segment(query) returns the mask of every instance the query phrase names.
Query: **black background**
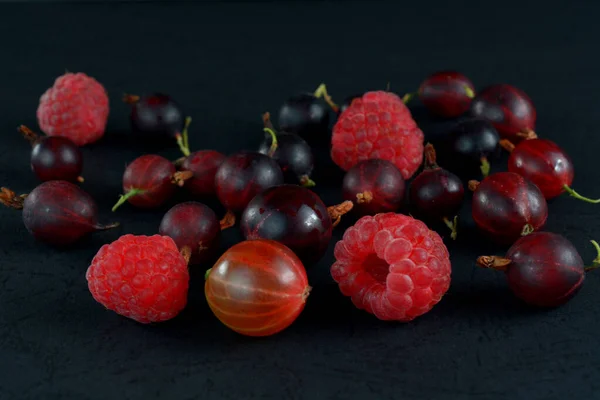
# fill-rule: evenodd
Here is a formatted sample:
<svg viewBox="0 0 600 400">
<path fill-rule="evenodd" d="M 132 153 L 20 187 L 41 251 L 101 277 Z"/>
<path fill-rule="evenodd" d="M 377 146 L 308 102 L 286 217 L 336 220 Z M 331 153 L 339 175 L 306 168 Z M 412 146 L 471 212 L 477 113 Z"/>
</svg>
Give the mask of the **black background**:
<svg viewBox="0 0 600 400">
<path fill-rule="evenodd" d="M 163 213 L 174 203 L 152 213 L 124 206 L 113 215 L 109 208 L 116 201 L 125 164 L 149 150 L 173 159 L 179 156 L 176 147 L 158 149 L 128 138 L 128 108 L 119 101 L 123 92 L 145 93 L 160 90 L 174 95 L 193 118 L 191 141 L 192 149 L 211 148 L 227 153 L 257 146 L 262 138 L 260 114 L 268 109 L 274 113 L 289 94 L 312 89 L 324 81 L 337 101 L 356 92 L 385 88 L 387 81 L 399 95 L 415 89 L 426 75 L 440 69 L 457 69 L 468 75 L 478 87 L 503 81 L 521 87 L 533 98 L 538 110 L 537 134 L 559 142 L 574 159 L 576 174 L 574 187 L 591 196 L 600 196 L 598 164 L 600 83 L 597 50 L 599 4 L 579 2 L 370 2 L 123 4 L 7 4 L 0 6 L 0 184 L 23 194 L 38 184 L 29 168 L 29 147 L 14 130 L 22 122 L 37 130 L 35 112 L 39 97 L 64 70 L 87 72 L 105 85 L 112 101 L 108 133 L 102 142 L 85 148 L 84 189 L 94 196 L 100 207 L 102 221 L 120 220 L 122 228 L 94 235 L 71 250 L 56 250 L 34 241 L 24 229 L 19 212 L 0 209 L 0 397 L 4 399 L 142 399 L 158 398 L 185 399 L 528 399 L 597 398 L 599 365 L 598 275 L 591 273 L 578 296 L 561 308 L 545 311 L 529 309 L 513 298 L 501 273 L 476 269 L 474 259 L 482 253 L 502 253 L 505 249 L 485 244 L 474 231 L 465 206 L 458 242 L 448 243 L 453 267 L 453 283 L 446 297 L 431 312 L 409 324 L 385 323 L 357 309 L 326 280 L 334 246 L 311 274 L 314 290 L 302 315 L 286 332 L 259 340 L 237 336 L 214 319 L 202 296 L 202 271 L 193 271 L 188 308 L 173 321 L 146 327 L 104 310 L 88 293 L 84 273 L 98 248 L 125 233 L 154 234 Z M 595 257 L 589 239 L 600 239 L 598 207 L 563 196 L 552 202 L 546 230 L 562 233 L 574 243 L 586 261 Z M 341 173 L 328 162 L 322 148 L 315 189 L 327 203 L 339 202 Z M 416 106 L 413 113 L 427 135 L 446 132 L 451 123 L 432 121 Z M 235 229 L 227 231 L 225 247 L 241 239 Z M 337 240 L 353 218 L 347 218 L 333 239 Z M 503 169 L 505 158 L 494 166 Z"/>
</svg>

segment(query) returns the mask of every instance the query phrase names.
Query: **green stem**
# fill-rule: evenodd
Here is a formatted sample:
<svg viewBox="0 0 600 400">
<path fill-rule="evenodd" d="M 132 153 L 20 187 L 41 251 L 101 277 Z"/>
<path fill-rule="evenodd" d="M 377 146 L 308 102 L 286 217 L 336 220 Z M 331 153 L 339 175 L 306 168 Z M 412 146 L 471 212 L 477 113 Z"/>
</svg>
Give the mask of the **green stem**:
<svg viewBox="0 0 600 400">
<path fill-rule="evenodd" d="M 451 222 L 448 218 L 444 217 L 443 220 L 446 225 L 451 231 L 451 238 L 456 241 L 457 235 L 458 216 L 455 216 Z"/>
<path fill-rule="evenodd" d="M 474 92 L 469 86 L 465 86 L 465 91 L 466 95 L 470 98 L 474 98 L 475 97 L 475 93 Z"/>
<path fill-rule="evenodd" d="M 189 143 L 189 135 L 188 133 L 189 127 L 192 121 L 192 118 L 188 116 L 189 117 L 186 117 L 184 126 L 182 134 L 184 142 L 184 146 L 188 151 L 188 154 L 190 150 Z"/>
<path fill-rule="evenodd" d="M 273 129 L 265 127 L 263 130 L 268 133 L 271 137 L 272 142 L 268 151 L 269 158 L 270 157 L 272 157 L 277 149 L 278 145 L 277 136 Z"/>
<path fill-rule="evenodd" d="M 486 157 L 482 157 L 481 160 L 481 165 L 480 167 L 483 177 L 487 177 L 489 175 L 490 171 L 490 165 L 488 160 Z"/>
<path fill-rule="evenodd" d="M 212 269 L 211 267 L 210 269 L 208 269 L 205 273 L 204 279 L 207 280 Z"/>
<path fill-rule="evenodd" d="M 304 175 L 299 178 L 301 186 L 306 187 L 312 187 L 316 186 L 316 184 L 308 175 Z"/>
<path fill-rule="evenodd" d="M 407 103 L 411 101 L 416 94 L 417 93 L 406 93 L 402 98 L 403 103 L 407 104 Z"/>
<path fill-rule="evenodd" d="M 123 195 L 120 195 L 120 197 L 117 203 L 113 206 L 112 211 L 115 212 L 118 207 L 125 203 L 128 199 L 137 195 L 142 194 L 146 191 L 142 189 L 139 189 L 135 188 L 130 190 L 130 191 Z"/>
<path fill-rule="evenodd" d="M 591 241 L 592 245 L 594 246 L 597 252 L 597 254 L 596 258 L 592 261 L 592 265 L 587 267 L 585 267 L 585 271 L 588 271 L 600 268 L 600 246 L 596 241 L 592 240 Z"/>
<path fill-rule="evenodd" d="M 314 95 L 317 99 L 322 97 L 325 101 L 332 109 L 335 113 L 339 112 L 339 106 L 333 102 L 332 98 L 331 97 L 328 93 L 326 87 L 327 86 L 323 83 L 315 90 Z"/>
<path fill-rule="evenodd" d="M 592 199 L 582 196 L 579 194 L 574 190 L 567 185 L 565 185 L 567 184 L 563 185 L 564 190 L 571 196 L 579 200 L 585 201 L 586 202 L 595 204 L 600 203 L 600 199 Z"/>
<path fill-rule="evenodd" d="M 526 236 L 534 232 L 534 227 L 530 224 L 526 224 L 523 228 L 521 232 L 521 236 Z"/>
</svg>

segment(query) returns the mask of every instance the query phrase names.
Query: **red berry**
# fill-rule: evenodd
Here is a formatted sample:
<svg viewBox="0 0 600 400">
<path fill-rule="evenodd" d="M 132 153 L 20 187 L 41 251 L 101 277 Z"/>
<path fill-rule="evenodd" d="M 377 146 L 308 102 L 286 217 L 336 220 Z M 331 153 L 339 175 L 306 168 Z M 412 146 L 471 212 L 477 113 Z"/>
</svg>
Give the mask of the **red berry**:
<svg viewBox="0 0 600 400">
<path fill-rule="evenodd" d="M 495 84 L 484 89 L 476 96 L 471 105 L 471 113 L 475 116 L 487 119 L 492 122 L 502 137 L 517 139 L 520 137 L 526 137 L 531 134 L 535 127 L 536 117 L 536 111 L 534 106 L 529 97 L 521 90 L 513 86 L 506 84 Z"/>
<path fill-rule="evenodd" d="M 97 220 L 98 208 L 92 197 L 75 184 L 64 181 L 55 180 L 42 183 L 27 195 L 18 196 L 12 191 L 6 188 L 1 188 L 0 197 L 0 203 L 13 208 L 23 210 L 23 221 L 26 228 L 36 239 L 51 245 L 63 246 L 73 244 L 84 236 L 95 231 L 116 228 L 119 224 L 100 225 Z"/>
<path fill-rule="evenodd" d="M 570 300 L 580 289 L 585 279 L 585 270 L 600 268 L 600 248 L 597 243 L 592 241 L 598 252 L 598 256 L 591 267 L 585 267 L 580 255 L 570 241 L 560 235 L 546 232 L 538 232 L 521 238 L 512 245 L 505 257 L 483 256 L 478 258 L 477 263 L 480 267 L 496 269 L 505 272 L 508 279 L 508 284 L 515 295 L 531 305 L 546 307 L 555 307 L 563 304 Z"/>
<path fill-rule="evenodd" d="M 301 262 L 292 251 L 280 243 L 268 240 L 253 240 L 239 243 L 229 249 L 206 274 L 205 293 L 208 304 L 215 315 L 223 324 L 238 333 L 249 336 L 267 336 L 275 334 L 283 330 L 293 323 L 302 311 L 311 289 L 309 285 L 304 267 Z"/>
<path fill-rule="evenodd" d="M 221 236 L 221 230 L 220 223 L 214 211 L 204 204 L 196 202 L 184 202 L 173 207 L 164 215 L 159 227 L 159 234 L 171 237 L 175 242 L 180 250 L 186 247 L 190 250 L 191 254 L 190 264 L 199 264 L 205 262 L 215 255 L 218 249 Z"/>
<path fill-rule="evenodd" d="M 450 118 L 458 117 L 468 111 L 474 96 L 474 86 L 468 78 L 459 72 L 453 71 L 442 71 L 433 74 L 423 81 L 419 88 L 418 93 L 419 98 L 428 110 L 433 114 L 441 117 Z M 409 100 L 405 96 L 405 101 Z"/>
<path fill-rule="evenodd" d="M 159 235 L 149 236 L 136 236 L 129 234 L 121 237 L 113 243 L 102 246 L 94 258 L 86 273 L 89 290 L 96 301 L 112 311 L 141 323 L 161 322 L 174 318 L 186 306 L 189 281 L 187 262 L 188 254 L 180 255 L 176 245 L 171 238 Z"/>
<path fill-rule="evenodd" d="M 19 126 L 18 131 L 32 144 L 32 149 L 30 162 L 32 170 L 41 181 L 62 180 L 72 182 L 82 182 L 83 178 L 80 176 L 83 166 L 83 159 L 80 148 L 75 145 L 72 141 L 64 137 L 54 136 L 46 136 L 40 137 L 28 128 L 24 126 Z"/>
<path fill-rule="evenodd" d="M 143 155 L 134 160 L 130 165 L 128 165 L 123 176 L 123 189 L 125 194 L 121 196 L 119 200 L 112 209 L 114 211 L 121 205 L 127 202 L 137 207 L 147 209 L 155 208 L 162 205 L 171 198 L 175 191 L 177 185 L 182 187 L 185 181 L 194 175 L 190 171 L 181 172 L 177 172 L 173 163 L 163 157 L 156 155 Z"/>
<path fill-rule="evenodd" d="M 55 80 L 54 85 L 41 96 L 37 112 L 37 117 L 40 128 L 47 136 L 61 136 L 69 139 L 78 146 L 81 146 L 98 141 L 104 134 L 109 112 L 109 102 L 107 94 L 104 88 L 98 81 L 82 73 L 67 73 Z"/>
<path fill-rule="evenodd" d="M 548 215 L 547 203 L 540 189 L 530 181 L 517 174 L 510 172 L 501 172 L 490 175 L 481 182 L 469 181 L 469 188 L 474 191 L 472 202 L 472 215 L 475 222 L 480 229 L 499 242 L 511 244 L 521 237 L 539 229 L 544 226 Z"/>
<path fill-rule="evenodd" d="M 189 171 L 193 173 L 193 177 L 187 180 L 184 187 L 194 196 L 202 198 L 207 197 L 211 197 L 216 195 L 215 182 L 215 176 L 218 169 L 226 158 L 226 156 L 214 150 L 202 150 L 192 153 L 187 157 L 183 158 L 180 164 L 180 170 L 185 171 Z"/>
<path fill-rule="evenodd" d="M 352 208 L 352 203 L 348 202 L 328 208 L 316 194 L 309 189 L 296 185 L 287 184 L 270 188 L 255 196 L 243 212 L 241 219 L 241 229 L 246 239 L 268 239 L 280 242 L 291 249 L 307 265 L 311 265 L 322 258 L 330 242 L 333 228 L 341 216 Z"/>
<path fill-rule="evenodd" d="M 373 216 L 365 216 L 345 232 L 342 240 L 336 244 L 334 253 L 336 261 L 331 268 L 331 273 L 344 295 L 349 296 L 356 307 L 367 311 L 382 320 L 409 321 L 428 312 L 434 305 L 438 303 L 449 288 L 451 277 L 451 266 L 447 249 L 439 235 L 433 231 L 429 230 L 423 222 L 401 214 L 386 213 Z"/>
<path fill-rule="evenodd" d="M 398 210 L 402 204 L 404 198 L 405 186 L 405 182 L 401 173 L 395 165 L 389 161 L 378 159 L 367 160 L 361 161 L 347 171 L 344 177 L 342 187 L 344 199 L 355 203 L 354 210 L 359 216 L 370 215 L 386 212 L 394 212 Z"/>
<path fill-rule="evenodd" d="M 518 174 L 530 180 L 538 186 L 546 199 L 552 199 L 566 192 L 577 199 L 592 203 L 600 203 L 600 199 L 594 200 L 581 196 L 571 188 L 574 177 L 574 171 L 573 164 L 570 157 L 555 143 L 549 140 L 536 138 L 522 141 L 515 146 L 515 145 L 506 140 L 502 140 L 502 145 L 511 152 L 508 162 L 508 170 Z"/>
<path fill-rule="evenodd" d="M 360 98 L 354 99 L 351 104 L 339 117 L 333 129 L 331 157 L 340 168 L 347 171 L 360 161 L 370 159 L 382 159 L 390 161 L 400 170 L 404 179 L 410 178 L 417 170 L 422 162 L 423 148 L 423 133 L 412 118 L 410 111 L 398 96 L 389 92 L 375 91 L 366 93 Z"/>
<path fill-rule="evenodd" d="M 258 194 L 271 187 L 279 185 L 284 183 L 283 173 L 275 160 L 263 154 L 252 152 L 241 152 L 228 157 L 221 165 L 217 171 L 215 178 L 215 184 L 217 195 L 222 205 L 228 210 L 234 213 L 241 213 L 252 199 Z"/>
</svg>

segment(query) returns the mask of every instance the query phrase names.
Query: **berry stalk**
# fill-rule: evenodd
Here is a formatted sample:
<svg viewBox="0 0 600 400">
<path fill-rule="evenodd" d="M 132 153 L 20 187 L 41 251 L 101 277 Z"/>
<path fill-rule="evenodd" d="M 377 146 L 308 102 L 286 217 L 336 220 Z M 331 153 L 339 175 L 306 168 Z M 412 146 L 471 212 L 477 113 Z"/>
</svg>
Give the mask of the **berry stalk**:
<svg viewBox="0 0 600 400">
<path fill-rule="evenodd" d="M 119 222 L 116 222 L 112 223 L 103 225 L 99 224 L 94 225 L 94 229 L 99 231 L 103 230 L 107 230 L 115 228 L 121 225 L 120 224 Z"/>
<path fill-rule="evenodd" d="M 443 218 L 443 221 L 446 226 L 451 230 L 451 239 L 456 240 L 458 232 L 457 227 L 458 229 L 458 216 L 456 216 L 451 220 L 450 220 L 446 217 Z"/>
<path fill-rule="evenodd" d="M 23 194 L 19 196 L 16 195 L 14 191 L 4 187 L 0 188 L 0 203 L 8 207 L 19 210 L 23 209 L 24 201 L 28 194 Z"/>
<path fill-rule="evenodd" d="M 512 262 L 512 260 L 503 257 L 495 256 L 481 256 L 477 258 L 476 264 L 478 267 L 492 269 L 500 271 L 507 271 L 508 267 Z"/>
<path fill-rule="evenodd" d="M 272 158 L 277 149 L 278 145 L 277 136 L 273 130 L 273 129 L 265 127 L 263 130 L 271 136 L 271 144 L 268 151 L 268 156 Z"/>
<path fill-rule="evenodd" d="M 593 199 L 585 197 L 581 195 L 574 190 L 566 184 L 562 186 L 564 189 L 570 196 L 582 201 L 594 204 L 596 204 L 600 203 L 600 199 Z"/>
<path fill-rule="evenodd" d="M 119 199 L 112 209 L 112 212 L 114 212 L 129 199 L 132 197 L 142 194 L 146 192 L 146 190 L 134 188 L 127 192 L 127 193 L 120 195 Z"/>
<path fill-rule="evenodd" d="M 480 169 L 484 178 L 488 176 L 490 172 L 490 168 L 491 168 L 490 164 L 487 158 L 488 157 L 483 156 L 480 160 L 481 162 Z"/>
<path fill-rule="evenodd" d="M 597 252 L 597 254 L 596 258 L 592 261 L 592 265 L 585 267 L 585 271 L 588 271 L 600 268 L 600 246 L 595 240 L 591 240 L 592 245 L 593 245 Z"/>
<path fill-rule="evenodd" d="M 337 205 L 331 206 L 327 208 L 328 213 L 332 221 L 334 228 L 341 222 L 341 217 L 346 214 L 352 209 L 354 205 L 351 201 L 345 201 Z"/>
<path fill-rule="evenodd" d="M 140 99 L 140 95 L 124 94 L 123 99 L 122 99 L 124 103 L 131 105 L 138 103 Z"/>
<path fill-rule="evenodd" d="M 326 87 L 327 86 L 323 83 L 315 90 L 314 95 L 317 98 L 323 98 L 327 104 L 331 107 L 334 112 L 337 113 L 339 112 L 339 106 L 333 102 L 332 98 L 331 97 L 328 93 Z"/>
<path fill-rule="evenodd" d="M 24 138 L 30 143 L 32 147 L 39 141 L 40 137 L 29 128 L 24 125 L 20 125 L 17 129 L 18 132 L 21 133 Z"/>
<path fill-rule="evenodd" d="M 435 169 L 439 168 L 438 164 L 437 163 L 437 159 L 436 152 L 434 147 L 431 143 L 427 143 L 424 149 L 424 168 L 427 169 Z"/>
<path fill-rule="evenodd" d="M 316 186 L 316 184 L 308 175 L 304 175 L 299 177 L 300 185 L 304 187 L 312 187 Z"/>
<path fill-rule="evenodd" d="M 224 230 L 230 228 L 234 226 L 236 222 L 236 218 L 235 214 L 231 211 L 227 211 L 223 218 L 220 220 L 220 224 L 221 230 Z"/>
<path fill-rule="evenodd" d="M 192 117 L 186 117 L 184 127 L 181 133 L 176 133 L 175 137 L 180 150 L 187 158 L 191 153 L 189 147 L 189 140 L 188 129 L 192 121 Z"/>
</svg>

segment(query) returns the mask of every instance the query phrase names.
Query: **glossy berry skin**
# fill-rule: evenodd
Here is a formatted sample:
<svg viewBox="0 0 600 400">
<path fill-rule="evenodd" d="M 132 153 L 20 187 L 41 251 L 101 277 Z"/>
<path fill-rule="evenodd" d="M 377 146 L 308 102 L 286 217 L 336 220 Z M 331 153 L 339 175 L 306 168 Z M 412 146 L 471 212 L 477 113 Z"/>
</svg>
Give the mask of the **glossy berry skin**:
<svg viewBox="0 0 600 400">
<path fill-rule="evenodd" d="M 273 154 L 269 154 L 272 142 L 272 138 L 269 134 L 259 148 L 258 152 L 262 154 L 268 155 L 277 161 L 281 168 L 287 181 L 295 183 L 302 182 L 311 176 L 314 166 L 314 158 L 312 150 L 308 143 L 298 135 L 284 132 L 278 132 L 276 136 L 277 140 L 277 146 Z"/>
<path fill-rule="evenodd" d="M 151 95 L 142 97 L 132 105 L 130 120 L 134 133 L 151 136 L 174 136 L 182 131 L 184 124 L 185 118 L 180 106 L 170 96 L 160 93 L 156 93 Z"/>
<path fill-rule="evenodd" d="M 223 324 L 239 334 L 256 337 L 269 336 L 282 331 L 292 324 L 303 310 L 310 290 L 304 266 L 292 251 L 278 242 L 267 240 L 253 240 L 238 243 L 225 252 L 208 273 L 205 285 L 205 293 L 208 304 L 215 315 Z"/>
<path fill-rule="evenodd" d="M 528 179 L 538 186 L 546 199 L 552 199 L 562 194 L 565 190 L 564 186 L 571 186 L 574 178 L 574 170 L 572 162 L 569 156 L 555 143 L 546 139 L 532 139 L 520 142 L 511 153 L 508 162 L 508 170 L 518 174 Z"/>
<path fill-rule="evenodd" d="M 227 157 L 221 153 L 213 150 L 202 150 L 193 153 L 184 159 L 179 169 L 185 171 L 190 171 L 195 175 L 185 182 L 185 187 L 192 195 L 201 198 L 216 196 L 215 181 L 215 176 L 218 169 Z"/>
<path fill-rule="evenodd" d="M 70 140 L 64 137 L 56 136 L 48 136 L 40 138 L 34 143 L 31 154 L 31 166 L 32 170 L 40 181 L 61 180 L 72 182 L 77 182 L 83 168 L 83 158 L 80 149 Z"/>
<path fill-rule="evenodd" d="M 438 117 L 451 118 L 457 117 L 468 111 L 471 104 L 475 88 L 471 81 L 464 75 L 455 71 L 442 71 L 434 74 L 425 79 L 419 87 L 418 94 L 421 101 L 430 112 Z"/>
<path fill-rule="evenodd" d="M 342 185 L 343 196 L 345 200 L 351 201 L 355 203 L 353 210 L 360 216 L 369 215 L 380 213 L 397 211 L 401 206 L 404 198 L 405 190 L 405 182 L 401 173 L 395 165 L 387 160 L 374 159 L 359 162 L 345 174 Z"/>
<path fill-rule="evenodd" d="M 456 215 L 461 207 L 464 196 L 464 187 L 461 180 L 456 175 L 449 171 L 439 167 L 424 169 L 412 182 L 409 190 L 410 204 L 417 214 L 429 220 L 440 220 L 446 218 L 450 218 Z"/>
<path fill-rule="evenodd" d="M 149 154 L 141 156 L 136 159 L 127 167 L 123 176 L 123 189 L 125 194 L 133 190 L 142 190 L 142 192 L 126 199 L 129 203 L 139 208 L 149 209 L 158 207 L 165 203 L 174 194 L 176 187 L 172 182 L 173 175 L 176 171 L 175 167 L 172 162 L 161 156 Z"/>
<path fill-rule="evenodd" d="M 493 124 L 501 136 L 514 140 L 518 138 L 518 134 L 534 130 L 536 119 L 536 110 L 530 98 L 521 90 L 513 86 L 506 84 L 495 84 L 484 89 L 476 96 L 471 105 L 471 114 L 476 117 L 487 119 Z"/>
<path fill-rule="evenodd" d="M 94 299 L 108 309 L 143 324 L 161 322 L 172 319 L 184 309 L 187 303 L 189 280 L 187 261 L 178 251 L 177 247 L 171 238 L 159 235 L 147 236 L 136 236 L 129 234 L 120 237 L 117 241 L 102 247 L 93 259 L 86 273 L 88 287 Z"/>
<path fill-rule="evenodd" d="M 449 288 L 451 279 L 451 268 L 448 251 L 438 234 L 428 229 L 424 223 L 405 215 L 388 213 L 360 218 L 354 226 L 347 229 L 341 241 L 337 242 L 334 250 L 335 262 L 331 268 L 332 277 L 338 283 L 341 293 L 350 298 L 356 307 L 375 315 L 378 319 L 408 322 L 430 311 L 442 298 Z"/>
<path fill-rule="evenodd" d="M 490 175 L 480 182 L 473 195 L 472 204 L 472 215 L 475 222 L 481 230 L 500 243 L 511 244 L 521 237 L 524 231 L 537 230 L 544 226 L 548 215 L 548 209 L 546 201 L 540 189 L 530 181 L 517 174 L 510 172 L 501 172 Z"/>
<path fill-rule="evenodd" d="M 293 251 L 303 262 L 307 266 L 311 265 L 321 259 L 325 252 L 331 239 L 333 225 L 326 206 L 316 194 L 310 190 L 296 185 L 282 185 L 268 189 L 254 197 L 245 210 L 241 218 L 241 231 L 247 239 L 270 239 L 282 243 Z"/>
<path fill-rule="evenodd" d="M 252 199 L 258 194 L 271 187 L 284 184 L 284 176 L 282 171 L 277 162 L 271 158 L 263 154 L 252 152 L 241 152 L 230 156 L 223 162 L 217 171 L 215 178 L 215 185 L 218 198 L 222 205 L 230 211 L 237 213 L 241 213 Z"/>
<path fill-rule="evenodd" d="M 23 221 L 26 228 L 37 240 L 54 246 L 66 246 L 74 243 L 83 237 L 95 231 L 110 228 L 119 224 L 103 226 L 97 222 L 98 208 L 92 197 L 78 186 L 70 182 L 54 180 L 42 183 L 33 190 L 25 199 L 23 203 Z"/>
<path fill-rule="evenodd" d="M 481 175 L 480 168 L 483 160 L 488 160 L 494 157 L 498 154 L 500 137 L 497 131 L 489 121 L 475 118 L 463 121 L 456 126 L 450 133 L 446 139 L 444 146 L 447 151 L 443 160 L 443 165 L 447 165 L 452 166 L 452 170 L 458 170 L 466 174 L 477 171 L 477 176 Z"/>
<path fill-rule="evenodd" d="M 280 109 L 279 113 L 278 122 L 280 130 L 285 132 L 297 134 L 306 140 L 311 141 L 317 138 L 327 132 L 329 123 L 329 108 L 324 102 L 312 94 L 306 93 L 301 93 L 293 96 L 287 99 Z"/>
<path fill-rule="evenodd" d="M 214 256 L 219 247 L 221 235 L 221 230 L 219 220 L 213 210 L 204 204 L 197 202 L 184 202 L 173 207 L 164 215 L 159 227 L 159 234 L 165 236 L 171 237 L 177 245 L 180 250 L 187 246 L 191 252 L 190 264 L 200 264 L 209 260 Z"/>
<path fill-rule="evenodd" d="M 506 273 L 509 285 L 514 294 L 527 303 L 535 306 L 546 307 L 554 307 L 564 304 L 577 294 L 585 279 L 585 268 L 582 258 L 570 241 L 560 235 L 547 232 L 537 232 L 521 238 L 513 244 L 503 259 L 510 260 L 510 263 L 502 268 Z M 478 262 L 482 267 L 480 260 L 487 257 L 481 257 Z M 495 268 L 493 265 L 488 268 Z"/>
</svg>

